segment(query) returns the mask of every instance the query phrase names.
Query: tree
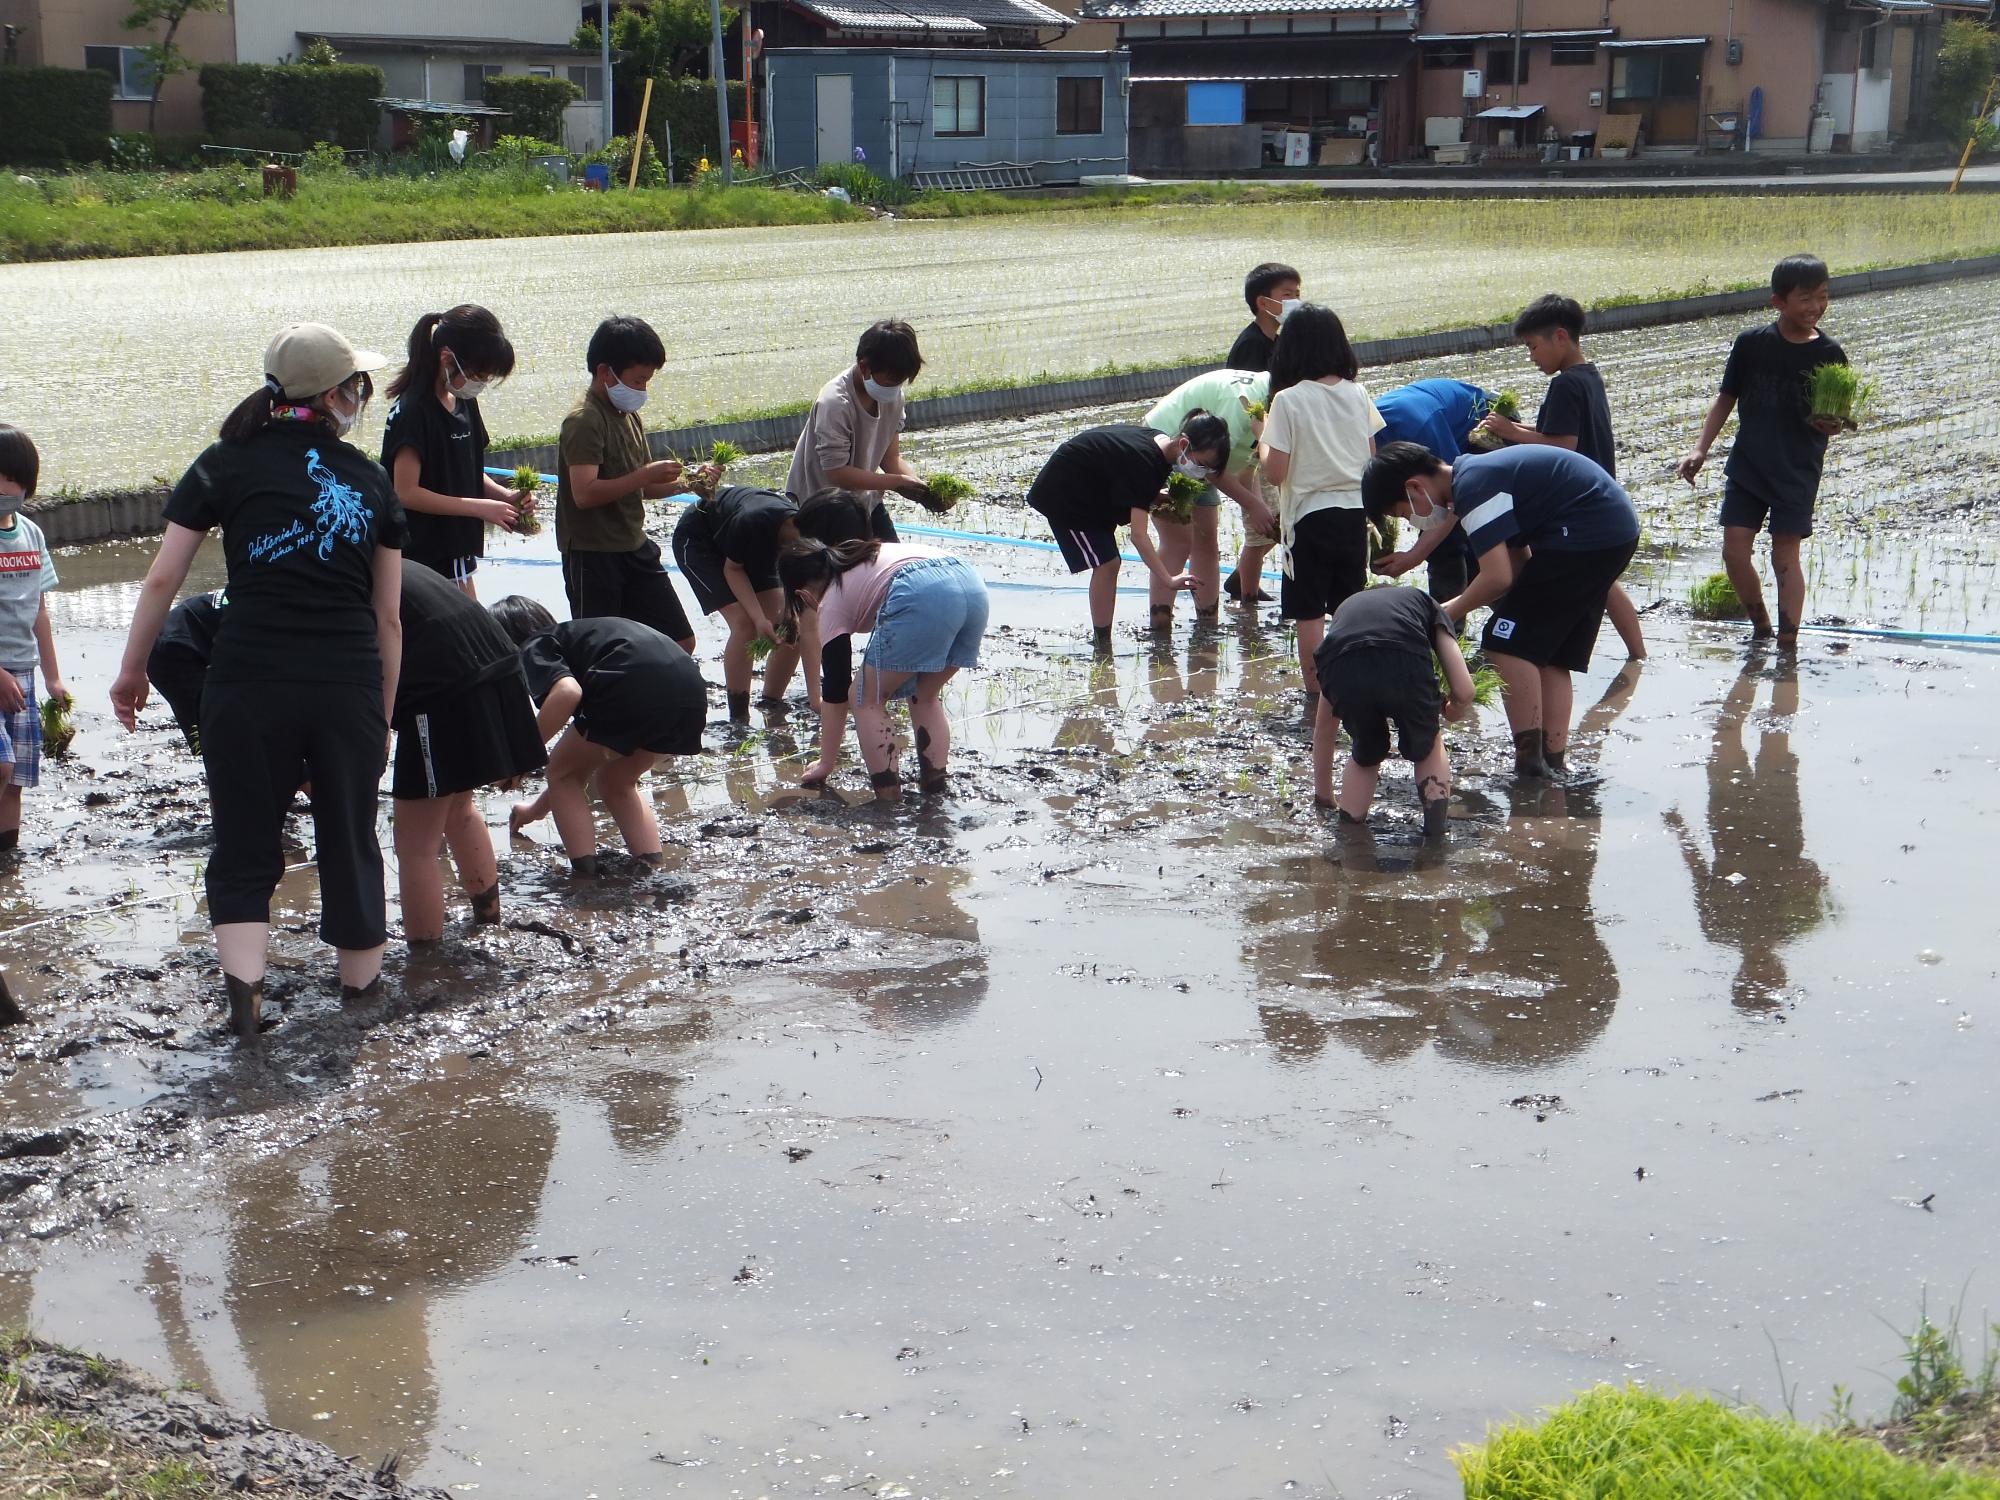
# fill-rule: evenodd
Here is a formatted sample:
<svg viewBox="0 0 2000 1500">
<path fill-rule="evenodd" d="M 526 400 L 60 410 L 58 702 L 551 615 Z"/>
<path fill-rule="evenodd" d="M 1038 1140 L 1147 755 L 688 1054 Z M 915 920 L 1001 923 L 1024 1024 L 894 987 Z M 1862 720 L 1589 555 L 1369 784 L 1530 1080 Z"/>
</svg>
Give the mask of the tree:
<svg viewBox="0 0 2000 1500">
<path fill-rule="evenodd" d="M 169 77 L 189 70 L 195 65 L 177 45 L 177 34 L 182 22 L 192 13 L 224 13 L 230 0 L 133 0 L 132 9 L 123 22 L 125 29 L 137 32 L 165 23 L 164 34 L 139 49 L 145 60 L 153 83 L 147 118 L 147 132 L 154 133 L 158 106 L 164 85 Z"/>
<path fill-rule="evenodd" d="M 1988 28 L 1968 18 L 1946 21 L 1929 102 L 1929 123 L 1933 135 L 1959 142 L 1975 129 L 1975 119 L 1994 76 L 2000 44 Z"/>
<path fill-rule="evenodd" d="M 636 101 L 645 79 L 705 75 L 712 31 L 708 0 L 649 0 L 644 6 L 614 12 L 612 43 L 624 56 L 614 65 L 620 100 Z M 725 5 L 723 13 L 725 34 L 734 23 L 737 11 Z M 636 114 L 637 103 L 630 104 Z"/>
</svg>

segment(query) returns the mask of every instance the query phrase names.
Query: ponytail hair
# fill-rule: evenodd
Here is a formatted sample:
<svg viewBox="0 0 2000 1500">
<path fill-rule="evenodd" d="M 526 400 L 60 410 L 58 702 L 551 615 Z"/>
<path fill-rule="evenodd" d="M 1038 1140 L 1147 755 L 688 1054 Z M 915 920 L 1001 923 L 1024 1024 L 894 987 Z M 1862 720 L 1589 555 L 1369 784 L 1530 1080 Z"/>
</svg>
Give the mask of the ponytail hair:
<svg viewBox="0 0 2000 1500">
<path fill-rule="evenodd" d="M 1228 467 L 1232 444 L 1228 424 L 1224 419 L 1200 408 L 1186 415 L 1179 432 L 1188 440 L 1189 451 L 1212 451 L 1217 455 L 1212 468 L 1214 472 L 1225 472 Z"/>
<path fill-rule="evenodd" d="M 816 540 L 803 538 L 782 549 L 777 561 L 777 571 L 784 593 L 783 611 L 775 627 L 781 639 L 789 642 L 797 639 L 798 622 L 807 606 L 799 591 L 812 586 L 822 594 L 847 571 L 875 560 L 882 543 L 874 539 L 847 541 L 831 546 Z"/>
<path fill-rule="evenodd" d="M 433 389 L 439 377 L 443 352 L 449 348 L 461 372 L 468 377 L 496 380 L 510 376 L 515 366 L 515 352 L 495 315 L 483 307 L 467 303 L 442 312 L 425 313 L 416 323 L 409 338 L 406 364 L 385 389 L 390 399 L 398 399 L 410 390 L 427 391 Z"/>
<path fill-rule="evenodd" d="M 323 428 L 329 439 L 340 440 L 339 426 L 323 406 L 324 391 L 302 401 L 287 398 L 275 380 L 267 377 L 266 382 L 232 409 L 221 424 L 219 438 L 229 444 L 242 444 L 272 425 L 274 410 L 279 407 L 312 409 L 312 425 Z M 363 405 L 373 397 L 372 377 L 361 372 Z"/>
</svg>

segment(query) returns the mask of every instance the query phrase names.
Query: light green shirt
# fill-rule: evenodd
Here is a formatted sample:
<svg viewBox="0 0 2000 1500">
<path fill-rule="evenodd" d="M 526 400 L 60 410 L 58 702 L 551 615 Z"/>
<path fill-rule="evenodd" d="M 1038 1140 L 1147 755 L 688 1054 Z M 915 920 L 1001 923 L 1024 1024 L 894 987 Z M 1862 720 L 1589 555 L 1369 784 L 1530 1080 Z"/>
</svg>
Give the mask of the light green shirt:
<svg viewBox="0 0 2000 1500">
<path fill-rule="evenodd" d="M 1256 459 L 1256 440 L 1246 402 L 1266 403 L 1268 399 L 1269 373 L 1220 369 L 1189 380 L 1160 400 L 1144 417 L 1145 425 L 1159 432 L 1175 436 L 1188 415 L 1199 409 L 1224 419 L 1230 430 L 1230 456 L 1225 472 L 1234 475 L 1246 474 Z"/>
</svg>

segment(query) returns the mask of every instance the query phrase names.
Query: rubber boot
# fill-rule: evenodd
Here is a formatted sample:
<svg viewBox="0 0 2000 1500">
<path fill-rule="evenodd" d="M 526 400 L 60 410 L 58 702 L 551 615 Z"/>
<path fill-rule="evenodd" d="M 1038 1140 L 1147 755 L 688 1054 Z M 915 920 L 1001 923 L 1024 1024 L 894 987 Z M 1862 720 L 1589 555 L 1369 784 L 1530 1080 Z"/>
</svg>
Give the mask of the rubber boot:
<svg viewBox="0 0 2000 1500">
<path fill-rule="evenodd" d="M 225 973 L 224 977 L 230 1013 L 230 1030 L 239 1038 L 249 1038 L 258 1035 L 262 1029 L 261 1009 L 265 984 L 261 979 L 252 983 Z"/>
</svg>

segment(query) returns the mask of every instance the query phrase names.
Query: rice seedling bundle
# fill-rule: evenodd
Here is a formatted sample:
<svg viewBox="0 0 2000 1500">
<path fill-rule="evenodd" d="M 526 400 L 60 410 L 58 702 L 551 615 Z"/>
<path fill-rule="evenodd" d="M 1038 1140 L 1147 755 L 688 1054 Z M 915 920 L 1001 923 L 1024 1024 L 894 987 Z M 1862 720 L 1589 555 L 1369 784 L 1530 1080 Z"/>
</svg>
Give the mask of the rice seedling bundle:
<svg viewBox="0 0 2000 1500">
<path fill-rule="evenodd" d="M 976 493 L 974 486 L 954 473 L 937 473 L 925 477 L 923 492 L 915 497 L 924 508 L 934 514 L 947 514 Z"/>
<path fill-rule="evenodd" d="M 75 731 L 71 713 L 74 701 L 67 695 L 60 697 L 50 697 L 43 700 L 40 711 L 44 752 L 53 757 L 60 758 L 67 755 L 75 738 Z"/>
<path fill-rule="evenodd" d="M 1154 504 L 1152 514 L 1168 521 L 1183 525 L 1191 523 L 1197 499 L 1207 487 L 1206 482 L 1175 471 L 1169 475 L 1163 498 Z"/>
<path fill-rule="evenodd" d="M 727 440 L 718 439 L 711 446 L 707 462 L 717 468 L 725 469 L 742 461 L 746 452 L 739 446 Z"/>
<path fill-rule="evenodd" d="M 749 655 L 753 664 L 762 663 L 775 650 L 775 643 L 770 636 L 760 635 L 752 640 L 749 646 Z"/>
<path fill-rule="evenodd" d="M 1875 394 L 1875 382 L 1861 375 L 1847 363 L 1828 363 L 1815 368 L 1807 378 L 1811 417 L 1838 422 L 1843 428 L 1854 430 L 1862 413 Z"/>
<path fill-rule="evenodd" d="M 1744 606 L 1726 574 L 1718 572 L 1703 579 L 1691 587 L 1688 594 L 1688 603 L 1691 611 L 1696 618 L 1708 620 L 1740 619 L 1745 616 Z"/>
<path fill-rule="evenodd" d="M 538 535 L 543 528 L 539 515 L 528 503 L 537 495 L 541 486 L 541 476 L 533 466 L 523 465 L 514 470 L 511 487 L 520 492 L 524 499 L 517 505 L 516 533 L 527 536 Z"/>
<path fill-rule="evenodd" d="M 1488 409 L 1490 413 L 1512 421 L 1520 421 L 1521 406 L 1518 394 L 1510 389 L 1496 393 Z M 1505 439 L 1476 429 L 1469 437 L 1470 446 L 1483 451 L 1492 451 L 1505 445 Z"/>
</svg>

